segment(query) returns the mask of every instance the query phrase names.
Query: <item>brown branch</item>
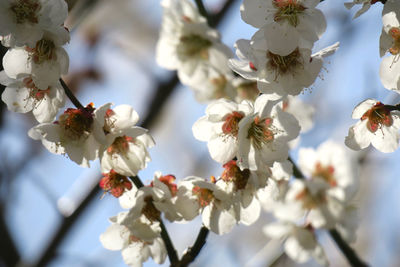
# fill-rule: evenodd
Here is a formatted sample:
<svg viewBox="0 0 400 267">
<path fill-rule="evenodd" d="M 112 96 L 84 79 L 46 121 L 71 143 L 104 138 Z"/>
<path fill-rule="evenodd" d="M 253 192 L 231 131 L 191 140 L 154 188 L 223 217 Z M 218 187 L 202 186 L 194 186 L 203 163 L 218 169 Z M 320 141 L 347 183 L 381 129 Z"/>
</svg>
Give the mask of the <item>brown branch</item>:
<svg viewBox="0 0 400 267">
<path fill-rule="evenodd" d="M 83 105 L 80 102 L 75 96 L 66 83 L 60 77 L 60 80 L 59 80 L 68 98 L 69 98 L 76 108 L 84 110 L 85 109 Z"/>
<path fill-rule="evenodd" d="M 182 258 L 176 266 L 183 267 L 187 266 L 192 262 L 193 262 L 198 255 L 205 244 L 206 243 L 206 239 L 209 233 L 209 229 L 204 226 L 203 225 L 199 232 L 195 242 L 192 247 L 190 247 L 186 253 L 182 256 Z"/>
<path fill-rule="evenodd" d="M 346 258 L 349 264 L 354 267 L 364 267 L 369 266 L 361 260 L 355 252 L 343 239 L 339 233 L 336 229 L 333 229 L 329 231 L 330 235 Z"/>
</svg>

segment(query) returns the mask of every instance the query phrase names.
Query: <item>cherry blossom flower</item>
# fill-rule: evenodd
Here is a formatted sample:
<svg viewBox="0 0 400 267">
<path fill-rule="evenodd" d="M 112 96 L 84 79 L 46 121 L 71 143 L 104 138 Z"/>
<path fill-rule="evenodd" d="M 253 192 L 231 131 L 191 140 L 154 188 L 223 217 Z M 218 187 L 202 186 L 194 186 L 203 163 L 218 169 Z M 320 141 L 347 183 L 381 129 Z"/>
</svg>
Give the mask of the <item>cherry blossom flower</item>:
<svg viewBox="0 0 400 267">
<path fill-rule="evenodd" d="M 240 223 L 247 225 L 253 224 L 259 217 L 261 209 L 261 206 L 257 198 L 257 192 L 259 190 L 267 185 L 267 180 L 270 173 L 262 172 L 253 172 L 247 169 L 241 171 L 235 160 L 232 160 L 223 165 L 224 170 L 220 177 L 216 180 L 216 185 L 230 197 L 233 204 L 236 216 L 236 220 Z"/>
<path fill-rule="evenodd" d="M 229 64 L 230 68 L 246 79 L 259 81 L 258 87 L 261 92 L 269 94 L 277 94 L 278 96 L 293 95 L 298 95 L 305 88 L 310 86 L 316 79 L 323 65 L 323 58 L 330 55 L 338 49 L 338 43 L 324 49 L 312 55 L 310 47 L 301 44 L 289 53 L 283 56 L 270 51 L 264 33 L 262 29 L 253 36 L 252 41 L 242 39 L 237 41 L 235 45 L 237 55 L 239 59 L 230 59 Z"/>
<path fill-rule="evenodd" d="M 243 20 L 248 23 L 257 28 L 259 28 L 271 26 L 277 29 L 276 35 L 268 35 L 273 41 L 277 35 L 280 38 L 286 38 L 286 42 L 279 42 L 279 46 L 287 46 L 287 48 L 280 48 L 283 49 L 293 50 L 294 47 L 290 48 L 290 46 L 298 44 L 300 37 L 313 43 L 319 39 L 326 29 L 326 21 L 324 15 L 320 10 L 315 8 L 319 1 L 315 0 L 245 0 L 241 7 L 241 15 Z"/>
<path fill-rule="evenodd" d="M 311 226 L 298 226 L 294 223 L 289 221 L 279 221 L 267 225 L 263 228 L 263 232 L 268 236 L 274 239 L 279 239 L 284 240 L 284 249 L 286 253 L 290 258 L 299 263 L 304 263 L 313 258 L 320 264 L 326 266 L 329 264 L 326 256 L 322 247 L 318 242 L 314 231 Z"/>
<path fill-rule="evenodd" d="M 104 233 L 100 235 L 100 241 L 105 248 L 111 250 L 121 250 L 122 256 L 124 261 L 128 266 L 137 267 L 141 267 L 143 262 L 147 261 L 150 256 L 157 264 L 161 264 L 165 261 L 167 254 L 163 240 L 159 236 L 157 231 L 155 235 L 156 237 L 152 239 L 143 240 L 134 235 L 134 233 L 129 229 L 139 229 L 142 231 L 154 231 L 150 228 L 146 226 L 148 225 L 139 219 L 131 222 L 130 227 L 123 225 L 122 224 L 127 214 L 125 211 L 110 219 L 111 225 Z M 151 236 L 151 234 L 146 234 L 147 236 Z"/>
<path fill-rule="evenodd" d="M 381 152 L 388 153 L 395 151 L 399 145 L 399 130 L 400 124 L 399 115 L 399 111 L 393 109 L 374 99 L 367 99 L 356 106 L 352 114 L 352 119 L 360 119 L 357 123 L 349 129 L 348 135 L 345 140 L 345 144 L 350 148 L 354 150 L 360 150 L 366 148 L 371 144 Z"/>
<path fill-rule="evenodd" d="M 400 57 L 400 21 L 399 23 L 400 15 L 400 3 L 397 1 L 387 1 L 384 7 L 382 14 L 383 27 L 381 36 L 380 41 L 380 48 L 381 56 L 382 56 L 389 51 L 390 55 L 383 58 L 380 67 L 380 75 L 381 81 L 385 88 L 396 91 L 398 94 L 400 89 L 400 65 L 399 61 Z"/>
<path fill-rule="evenodd" d="M 6 103 L 9 110 L 20 113 L 26 113 L 32 111 L 33 114 L 38 122 L 49 122 L 53 121 L 59 110 L 59 109 L 65 105 L 65 94 L 61 85 L 58 81 L 54 84 L 46 89 L 42 90 L 37 87 L 30 76 L 21 76 L 17 79 L 8 78 L 3 70 L 0 74 L 0 83 L 6 87 L 2 95 L 2 100 Z"/>
<path fill-rule="evenodd" d="M 177 211 L 179 212 L 186 221 L 190 221 L 200 213 L 202 214 L 202 221 L 205 227 L 206 227 L 215 233 L 220 235 L 225 234 L 231 231 L 233 227 L 237 223 L 235 211 L 231 201 L 232 201 L 229 195 L 218 187 L 215 183 L 209 182 L 202 178 L 192 176 L 186 178 L 179 182 L 176 204 Z"/>
<path fill-rule="evenodd" d="M 165 0 L 161 3 L 164 9 L 163 21 L 157 48 L 156 59 L 158 64 L 163 67 L 172 70 L 177 70 L 179 78 L 183 84 L 190 85 L 196 84 L 197 77 L 203 77 L 203 80 L 211 79 L 209 72 L 214 67 L 219 68 L 220 73 L 229 73 L 229 69 L 226 63 L 232 53 L 229 48 L 220 42 L 220 37 L 217 31 L 210 28 L 207 24 L 206 19 L 199 14 L 197 9 L 192 2 L 185 0 Z M 216 67 L 221 65 L 222 68 Z"/>
<path fill-rule="evenodd" d="M 69 62 L 69 58 L 64 48 L 60 47 L 69 41 L 69 32 L 63 28 L 59 28 L 57 32 L 45 32 L 42 38 L 31 48 L 26 46 L 24 47 L 16 47 L 8 50 L 3 59 L 4 70 L 8 77 L 14 79 L 18 79 L 22 75 L 30 75 L 36 87 L 43 90 L 56 83 L 62 75 L 68 73 Z"/>
<path fill-rule="evenodd" d="M 217 63 L 221 66 L 210 66 L 207 73 L 201 72 L 196 72 L 189 81 L 185 84 L 190 87 L 194 91 L 195 95 L 197 101 L 202 103 L 223 98 L 231 100 L 235 99 L 237 93 L 233 85 L 234 77 L 232 73 L 228 67 L 227 69 L 227 63 L 228 57 L 223 61 Z"/>
<path fill-rule="evenodd" d="M 328 183 L 331 187 L 330 194 L 343 201 L 347 201 L 353 198 L 357 189 L 358 189 L 359 182 L 356 176 L 357 172 L 356 169 L 356 165 L 354 161 L 346 151 L 344 146 L 329 140 L 320 145 L 316 150 L 309 148 L 301 148 L 299 151 L 299 166 L 304 175 L 313 179 L 322 179 Z"/>
<path fill-rule="evenodd" d="M 139 121 L 139 116 L 133 108 L 127 105 L 120 105 L 113 109 L 108 109 L 104 115 L 103 123 L 104 122 L 103 130 L 106 135 L 106 144 L 101 150 L 100 157 L 102 172 L 107 172 L 113 169 L 121 175 L 130 176 L 135 176 L 138 172 L 140 170 L 145 168 L 151 159 L 149 154 L 146 148 L 154 146 L 154 141 L 150 135 L 148 134 L 146 129 L 134 125 Z"/>
<path fill-rule="evenodd" d="M 253 112 L 239 121 L 238 142 L 238 151 L 237 155 L 238 163 L 241 169 L 262 170 L 267 166 L 272 166 L 275 161 L 283 161 L 287 159 L 289 147 L 288 142 L 294 139 L 299 135 L 300 129 L 298 122 L 292 115 L 284 111 L 280 108 L 279 101 L 271 100 L 271 96 L 264 94 L 257 98 L 254 104 Z"/>
<path fill-rule="evenodd" d="M 220 99 L 208 105 L 206 111 L 206 115 L 202 117 L 193 125 L 192 130 L 195 138 L 199 140 L 208 142 L 207 144 L 211 157 L 216 161 L 223 164 L 231 160 L 236 156 L 238 149 L 238 138 L 239 124 L 240 120 L 250 113 L 252 109 L 250 102 L 245 101 L 240 104 L 224 99 Z"/>
<path fill-rule="evenodd" d="M 0 36 L 3 36 L 7 41 L 2 43 L 3 45 L 12 46 L 20 46 L 27 45 L 30 47 L 34 47 L 37 41 L 39 41 L 43 36 L 44 32 L 63 25 L 68 13 L 68 8 L 67 3 L 63 0 L 5 0 L 0 2 Z"/>
<path fill-rule="evenodd" d="M 94 160 L 98 157 L 101 144 L 105 144 L 105 137 L 102 126 L 98 121 L 98 118 L 104 117 L 104 114 L 111 104 L 107 104 L 95 109 L 91 103 L 85 109 L 78 109 L 70 108 L 65 111 L 64 114 L 60 115 L 58 121 L 51 123 L 42 123 L 32 128 L 28 131 L 28 135 L 35 140 L 41 140 L 43 144 L 49 152 L 56 154 L 67 154 L 71 160 L 84 167 L 89 167 L 89 161 Z"/>
</svg>

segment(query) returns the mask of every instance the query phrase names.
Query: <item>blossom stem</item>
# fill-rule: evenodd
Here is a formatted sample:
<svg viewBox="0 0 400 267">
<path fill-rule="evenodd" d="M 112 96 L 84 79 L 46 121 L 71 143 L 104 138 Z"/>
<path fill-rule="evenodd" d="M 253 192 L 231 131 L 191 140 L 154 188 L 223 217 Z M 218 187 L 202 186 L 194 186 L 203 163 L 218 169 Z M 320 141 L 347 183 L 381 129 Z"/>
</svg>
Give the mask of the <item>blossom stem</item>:
<svg viewBox="0 0 400 267">
<path fill-rule="evenodd" d="M 159 218 L 159 220 L 161 231 L 161 237 L 163 240 L 166 247 L 167 252 L 170 262 L 171 266 L 177 266 L 177 265 L 179 261 L 176 250 L 174 246 L 166 228 L 161 218 Z M 131 181 L 133 182 L 138 189 L 144 186 L 144 185 L 138 176 L 130 176 Z"/>
<path fill-rule="evenodd" d="M 206 9 L 205 8 L 205 7 L 202 0 L 195 0 L 195 2 L 198 8 L 200 14 L 206 18 L 209 24 L 209 16 Z"/>
<path fill-rule="evenodd" d="M 335 242 L 346 258 L 351 266 L 357 267 L 361 267 L 368 266 L 367 264 L 363 262 L 352 248 L 344 241 L 339 232 L 335 229 L 328 230 L 330 235 Z M 298 179 L 305 179 L 304 175 L 298 167 L 291 157 L 287 159 L 292 163 L 293 167 L 293 175 Z"/>
<path fill-rule="evenodd" d="M 190 247 L 187 251 L 182 257 L 177 266 L 182 267 L 188 266 L 190 263 L 194 261 L 194 260 L 200 252 L 202 248 L 205 244 L 206 243 L 206 239 L 209 233 L 209 229 L 204 226 L 202 226 L 199 232 L 195 242 L 192 247 Z"/>
<path fill-rule="evenodd" d="M 60 80 L 59 80 L 67 96 L 75 106 L 76 108 L 84 110 L 85 109 L 84 107 L 80 102 L 74 95 L 73 93 L 64 81 L 60 77 Z"/>
</svg>

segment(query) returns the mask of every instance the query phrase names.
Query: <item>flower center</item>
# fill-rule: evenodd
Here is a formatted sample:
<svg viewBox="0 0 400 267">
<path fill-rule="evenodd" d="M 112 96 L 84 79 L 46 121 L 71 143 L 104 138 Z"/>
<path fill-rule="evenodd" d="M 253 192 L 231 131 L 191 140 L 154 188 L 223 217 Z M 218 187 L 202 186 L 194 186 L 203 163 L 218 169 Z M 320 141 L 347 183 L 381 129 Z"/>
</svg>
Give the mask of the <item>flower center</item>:
<svg viewBox="0 0 400 267">
<path fill-rule="evenodd" d="M 10 9 L 14 12 L 17 23 L 18 24 L 22 24 L 26 22 L 29 22 L 33 24 L 37 24 L 38 22 L 37 12 L 40 10 L 40 3 L 36 0 L 20 0 L 11 4 L 11 5 Z"/>
<path fill-rule="evenodd" d="M 41 64 L 46 61 L 55 60 L 57 59 L 56 52 L 56 47 L 53 41 L 44 39 L 40 39 L 36 44 L 35 48 L 31 48 L 27 47 L 26 49 L 31 55 L 32 60 L 37 64 Z"/>
<path fill-rule="evenodd" d="M 104 177 L 100 180 L 99 186 L 106 192 L 112 193 L 111 194 L 115 197 L 120 197 L 124 192 L 126 188 L 126 190 L 130 190 L 132 189 L 132 185 L 127 177 L 119 174 L 113 170 L 112 170 L 108 173 L 103 173 Z"/>
<path fill-rule="evenodd" d="M 307 8 L 302 5 L 296 0 L 273 0 L 273 5 L 279 10 L 275 13 L 274 17 L 274 21 L 279 22 L 283 20 L 287 20 L 289 24 L 295 27 L 299 24 L 299 21 L 298 14 L 300 14 Z"/>
<path fill-rule="evenodd" d="M 390 113 L 390 109 L 386 108 L 384 104 L 380 102 L 377 102 L 373 107 L 366 112 L 365 112 L 361 118 L 361 120 L 365 120 L 366 119 L 368 120 L 367 125 L 368 130 L 373 133 L 375 133 L 378 129 L 382 128 L 383 125 L 389 127 L 393 124 L 393 119 L 391 114 Z"/>
<path fill-rule="evenodd" d="M 50 93 L 50 87 L 45 90 L 38 89 L 34 83 L 31 77 L 27 77 L 23 79 L 23 84 L 24 82 L 25 87 L 29 89 L 29 98 L 34 99 L 34 101 L 41 101 L 44 97 Z"/>
<path fill-rule="evenodd" d="M 318 206 L 319 205 L 326 202 L 326 198 L 324 192 L 325 191 L 320 190 L 316 195 L 312 195 L 308 189 L 306 188 L 305 188 L 297 194 L 295 198 L 295 200 L 303 202 L 302 203 L 303 209 L 309 210 L 317 208 Z"/>
<path fill-rule="evenodd" d="M 224 134 L 234 136 L 232 137 L 237 137 L 239 129 L 239 124 L 240 120 L 244 117 L 244 113 L 235 111 L 231 113 L 227 115 L 226 115 L 224 124 L 222 126 L 222 130 Z"/>
<path fill-rule="evenodd" d="M 184 57 L 193 58 L 200 58 L 206 60 L 207 60 L 209 56 L 208 52 L 208 48 L 212 45 L 211 41 L 200 36 L 201 35 L 191 34 L 192 35 L 183 36 L 180 38 L 180 42 L 177 49 L 178 49 L 178 55 L 183 55 Z"/>
<path fill-rule="evenodd" d="M 248 135 L 247 138 L 250 138 L 253 145 L 256 149 L 261 149 L 262 145 L 264 144 L 271 143 L 274 139 L 274 133 L 272 129 L 273 118 L 267 118 L 262 120 L 257 116 L 252 123 L 248 131 Z"/>
<path fill-rule="evenodd" d="M 250 174 L 250 170 L 246 169 L 242 171 L 240 169 L 237 165 L 235 160 L 231 160 L 231 161 L 223 165 L 224 170 L 221 176 L 221 179 L 226 182 L 232 182 L 235 184 L 236 190 L 241 190 L 245 188 L 247 184 Z"/>
<path fill-rule="evenodd" d="M 288 73 L 294 73 L 294 72 L 298 67 L 303 65 L 301 55 L 298 47 L 294 51 L 289 54 L 290 55 L 283 56 L 267 51 L 266 56 L 268 60 L 267 63 L 267 69 L 271 70 L 275 72 L 275 79 L 280 75 Z"/>
<path fill-rule="evenodd" d="M 209 205 L 214 198 L 213 193 L 211 190 L 204 188 L 202 188 L 198 186 L 194 186 L 192 190 L 193 194 L 197 196 L 199 204 L 202 207 Z"/>
<path fill-rule="evenodd" d="M 389 50 L 389 51 L 392 55 L 396 55 L 400 54 L 400 28 L 398 27 L 392 27 L 389 31 L 389 33 L 393 39 L 393 45 Z"/>
<path fill-rule="evenodd" d="M 312 177 L 317 177 L 321 178 L 327 182 L 333 187 L 337 186 L 337 184 L 336 180 L 334 176 L 334 172 L 335 170 L 333 166 L 332 165 L 326 166 L 322 166 L 320 162 L 315 163 L 315 167 Z"/>
<path fill-rule="evenodd" d="M 67 139 L 76 141 L 81 139 L 81 137 L 87 138 L 90 133 L 92 127 L 93 121 L 93 113 L 94 109 L 90 104 L 86 108 L 82 109 L 77 109 L 69 108 L 59 117 L 59 121 L 57 122 L 64 131 L 63 132 L 64 137 Z"/>
<path fill-rule="evenodd" d="M 142 210 L 142 214 L 143 214 L 151 221 L 155 221 L 159 220 L 161 213 L 155 206 L 154 206 L 152 197 L 150 196 L 148 196 L 144 198 L 144 200 L 145 204 Z"/>
<path fill-rule="evenodd" d="M 115 139 L 111 146 L 110 145 L 107 149 L 107 153 L 111 155 L 115 154 L 115 153 L 123 155 L 127 153 L 129 149 L 129 143 L 134 143 L 134 139 L 131 137 L 127 136 L 123 135 L 125 136 L 120 136 L 116 138 Z"/>
</svg>

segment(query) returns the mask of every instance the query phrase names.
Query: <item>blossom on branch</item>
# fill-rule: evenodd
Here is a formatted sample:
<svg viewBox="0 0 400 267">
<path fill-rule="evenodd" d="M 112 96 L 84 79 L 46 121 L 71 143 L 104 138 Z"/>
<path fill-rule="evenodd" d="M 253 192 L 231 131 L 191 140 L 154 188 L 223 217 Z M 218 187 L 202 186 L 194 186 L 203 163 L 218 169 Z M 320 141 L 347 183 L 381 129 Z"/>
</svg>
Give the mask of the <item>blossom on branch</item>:
<svg viewBox="0 0 400 267">
<path fill-rule="evenodd" d="M 55 154 L 67 154 L 71 160 L 84 167 L 89 167 L 89 160 L 95 160 L 99 155 L 100 145 L 105 143 L 105 135 L 101 124 L 98 119 L 104 117 L 104 114 L 111 104 L 107 104 L 95 109 L 91 103 L 88 106 L 83 109 L 68 108 L 61 116 L 60 114 L 58 121 L 51 123 L 42 123 L 32 128 L 28 131 L 28 135 L 35 140 L 41 140 L 46 149 Z"/>
<path fill-rule="evenodd" d="M 146 223 L 142 222 L 140 218 L 130 223 L 129 227 L 122 224 L 128 212 L 123 212 L 115 216 L 110 218 L 111 225 L 104 233 L 100 235 L 100 241 L 105 248 L 111 250 L 121 250 L 122 256 L 124 261 L 128 266 L 135 267 L 141 267 L 144 262 L 150 257 L 158 264 L 162 264 L 165 260 L 167 255 L 166 249 L 163 241 L 157 231 L 154 238 L 144 240 L 136 236 L 131 230 L 132 228 L 141 229 L 141 231 L 154 231 L 146 225 Z"/>
<path fill-rule="evenodd" d="M 107 109 L 104 115 L 103 121 L 104 125 L 103 128 L 106 138 L 106 143 L 100 151 L 100 159 L 102 172 L 107 172 L 113 169 L 120 174 L 127 176 L 133 176 L 137 175 L 138 171 L 145 168 L 151 159 L 149 154 L 146 148 L 154 146 L 154 141 L 144 128 L 135 126 L 139 119 L 137 112 L 130 105 L 121 105 L 111 109 Z"/>
<path fill-rule="evenodd" d="M 377 100 L 371 99 L 367 99 L 356 106 L 352 114 L 352 119 L 359 119 L 359 121 L 353 126 L 349 128 L 348 135 L 345 140 L 345 144 L 350 148 L 354 150 L 360 150 L 366 148 L 371 144 L 380 151 L 386 153 L 394 152 L 399 147 L 399 135 L 400 121 L 399 117 L 400 113 L 398 110 L 393 110 Z"/>
<path fill-rule="evenodd" d="M 10 79 L 3 70 L 0 74 L 0 83 L 6 87 L 1 97 L 4 103 L 6 103 L 9 110 L 20 113 L 26 113 L 32 111 L 33 114 L 38 122 L 52 122 L 56 116 L 60 108 L 65 105 L 65 94 L 61 84 L 57 81 L 52 85 L 45 89 L 40 89 L 35 85 L 31 76 L 29 75 L 20 75 L 18 79 Z"/>
<path fill-rule="evenodd" d="M 4 46 L 22 46 L 26 45 L 33 48 L 38 40 L 42 38 L 45 31 L 49 31 L 57 27 L 62 27 L 68 14 L 68 8 L 67 3 L 63 0 L 2 0 L 0 3 L 0 35 L 4 38 L 2 42 Z"/>
</svg>

